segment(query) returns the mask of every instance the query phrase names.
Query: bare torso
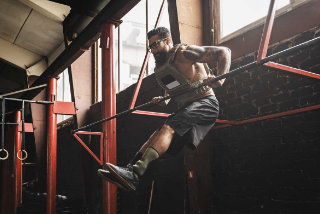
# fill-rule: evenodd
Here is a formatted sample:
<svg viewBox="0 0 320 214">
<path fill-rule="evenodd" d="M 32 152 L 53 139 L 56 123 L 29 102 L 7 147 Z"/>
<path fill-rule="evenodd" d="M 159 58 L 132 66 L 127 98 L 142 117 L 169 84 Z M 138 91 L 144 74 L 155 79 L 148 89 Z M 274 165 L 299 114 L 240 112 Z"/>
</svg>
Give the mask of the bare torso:
<svg viewBox="0 0 320 214">
<path fill-rule="evenodd" d="M 177 54 L 174 61 L 174 64 L 177 70 L 187 78 L 191 83 L 206 79 L 208 75 L 205 68 L 203 63 L 191 63 L 193 62 L 187 60 L 183 55 L 181 50 L 185 50 L 186 46 L 181 46 L 177 52 Z M 212 89 L 210 89 L 203 94 L 198 97 L 197 99 L 211 95 L 215 95 Z M 177 105 L 181 106 L 185 104 L 186 103 L 180 103 Z"/>
</svg>

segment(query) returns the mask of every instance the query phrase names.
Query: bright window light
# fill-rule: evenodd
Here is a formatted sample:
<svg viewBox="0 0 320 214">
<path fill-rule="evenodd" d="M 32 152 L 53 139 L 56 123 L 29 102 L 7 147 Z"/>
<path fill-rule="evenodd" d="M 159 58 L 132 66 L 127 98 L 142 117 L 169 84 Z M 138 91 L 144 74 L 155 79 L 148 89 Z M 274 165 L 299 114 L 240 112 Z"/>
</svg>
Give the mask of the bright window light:
<svg viewBox="0 0 320 214">
<path fill-rule="evenodd" d="M 270 0 L 220 0 L 220 9 L 221 37 L 222 38 L 261 18 L 267 16 Z M 281 8 L 289 4 L 290 4 L 290 0 L 275 0 L 275 6 L 276 10 Z"/>
</svg>

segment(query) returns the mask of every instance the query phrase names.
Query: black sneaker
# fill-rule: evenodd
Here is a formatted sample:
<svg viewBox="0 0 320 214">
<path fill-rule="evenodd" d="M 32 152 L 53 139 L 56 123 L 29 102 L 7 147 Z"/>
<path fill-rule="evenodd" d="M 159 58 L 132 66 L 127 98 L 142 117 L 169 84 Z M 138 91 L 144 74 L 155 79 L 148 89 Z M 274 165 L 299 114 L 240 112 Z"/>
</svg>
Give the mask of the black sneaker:
<svg viewBox="0 0 320 214">
<path fill-rule="evenodd" d="M 107 170 L 112 174 L 115 179 L 116 182 L 119 183 L 128 189 L 131 190 L 135 191 L 139 183 L 139 179 L 137 174 L 135 172 L 134 174 L 133 168 L 129 166 L 123 167 L 119 167 L 114 165 L 110 163 L 107 163 L 106 166 Z"/>
<path fill-rule="evenodd" d="M 118 180 L 114 177 L 112 173 L 111 173 L 107 170 L 102 169 L 98 169 L 98 171 L 97 172 L 100 177 L 109 182 L 116 185 L 118 187 L 124 190 L 128 191 L 131 190 L 127 188 L 120 183 L 116 181 Z"/>
</svg>

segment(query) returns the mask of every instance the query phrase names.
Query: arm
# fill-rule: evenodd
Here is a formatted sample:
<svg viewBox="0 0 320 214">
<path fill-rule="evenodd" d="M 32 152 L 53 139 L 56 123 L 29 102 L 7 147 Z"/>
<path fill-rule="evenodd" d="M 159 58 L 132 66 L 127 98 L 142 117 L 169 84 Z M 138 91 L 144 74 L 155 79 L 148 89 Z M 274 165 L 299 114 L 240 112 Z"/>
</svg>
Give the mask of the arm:
<svg viewBox="0 0 320 214">
<path fill-rule="evenodd" d="M 184 47 L 180 50 L 179 59 L 179 60 L 183 61 L 187 61 L 193 63 L 197 62 L 202 63 L 206 63 L 217 64 L 217 75 L 219 76 L 229 72 L 231 61 L 231 53 L 230 49 L 225 47 L 209 46 L 199 46 L 192 45 Z M 212 84 L 210 82 L 215 76 L 211 74 L 205 82 L 210 86 L 214 88 L 221 86 L 224 83 L 225 79 L 220 80 Z"/>
<path fill-rule="evenodd" d="M 168 103 L 169 103 L 171 99 L 168 99 L 162 102 L 158 103 L 158 100 L 162 98 L 164 98 L 161 96 L 156 97 L 152 98 L 152 102 L 156 104 L 157 102 L 158 105 L 163 107 L 164 106 L 168 105 Z M 165 97 L 166 96 L 170 95 L 166 92 L 168 91 L 165 91 L 164 96 Z"/>
</svg>

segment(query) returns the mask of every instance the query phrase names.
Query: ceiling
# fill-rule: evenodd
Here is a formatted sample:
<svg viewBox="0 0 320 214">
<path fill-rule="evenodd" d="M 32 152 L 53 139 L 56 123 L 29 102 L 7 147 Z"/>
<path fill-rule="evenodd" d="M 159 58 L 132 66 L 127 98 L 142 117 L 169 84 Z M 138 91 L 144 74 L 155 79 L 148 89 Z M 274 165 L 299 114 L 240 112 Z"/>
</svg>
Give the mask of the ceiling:
<svg viewBox="0 0 320 214">
<path fill-rule="evenodd" d="M 100 11 L 105 6 L 111 1 L 109 0 L 94 0 L 90 1 L 82 0 L 56 0 L 52 1 L 46 0 L 0 0 L 0 94 L 28 87 L 26 83 L 27 77 L 40 76 L 65 49 L 64 32 L 68 36 L 69 40 L 76 38 L 81 32 Z M 24 78 L 19 78 L 22 74 Z"/>
<path fill-rule="evenodd" d="M 63 24 L 64 19 L 68 16 L 71 8 L 68 6 L 45 0 L 0 0 L 0 58 L 3 60 L 13 64 L 27 71 L 27 75 L 34 75 L 38 76 L 45 70 L 49 63 L 53 61 L 56 56 L 64 49 Z"/>
</svg>

